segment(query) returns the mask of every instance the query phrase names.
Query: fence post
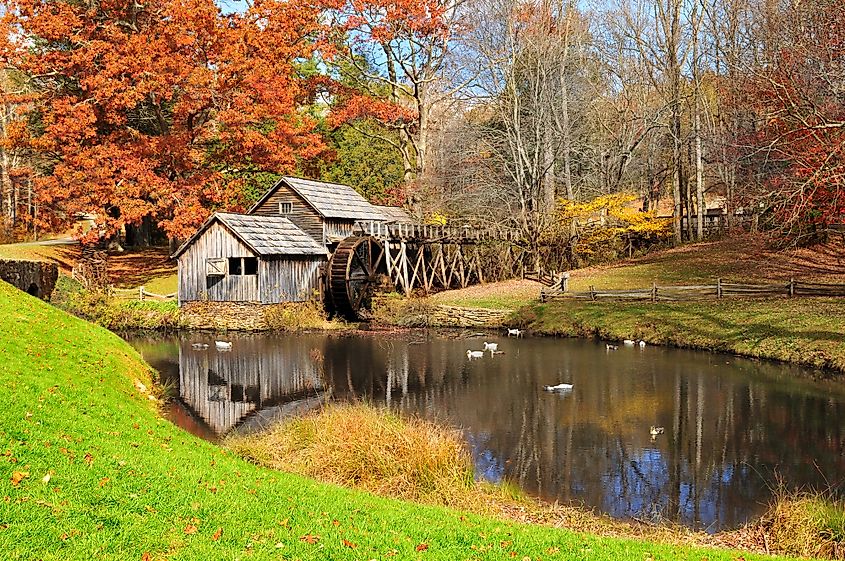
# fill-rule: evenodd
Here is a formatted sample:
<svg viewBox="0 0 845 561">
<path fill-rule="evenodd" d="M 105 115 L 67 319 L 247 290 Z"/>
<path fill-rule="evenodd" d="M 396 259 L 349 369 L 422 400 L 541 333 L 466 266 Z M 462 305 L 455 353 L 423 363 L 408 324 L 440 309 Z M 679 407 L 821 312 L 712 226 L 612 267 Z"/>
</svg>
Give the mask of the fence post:
<svg viewBox="0 0 845 561">
<path fill-rule="evenodd" d="M 593 285 L 590 285 L 589 287 L 591 300 L 594 301 L 596 300 L 596 294 Z"/>
<path fill-rule="evenodd" d="M 145 298 L 145 288 L 142 284 L 139 289 L 139 300 L 142 300 L 142 302 Z"/>
<path fill-rule="evenodd" d="M 721 299 L 722 297 L 722 279 L 718 277 L 717 282 L 717 299 Z"/>
<path fill-rule="evenodd" d="M 789 296 L 792 297 L 794 296 L 795 286 L 795 285 L 794 277 L 790 279 L 789 288 Z"/>
<path fill-rule="evenodd" d="M 657 287 L 656 282 L 653 282 L 652 293 L 652 302 L 656 302 L 657 300 Z"/>
</svg>

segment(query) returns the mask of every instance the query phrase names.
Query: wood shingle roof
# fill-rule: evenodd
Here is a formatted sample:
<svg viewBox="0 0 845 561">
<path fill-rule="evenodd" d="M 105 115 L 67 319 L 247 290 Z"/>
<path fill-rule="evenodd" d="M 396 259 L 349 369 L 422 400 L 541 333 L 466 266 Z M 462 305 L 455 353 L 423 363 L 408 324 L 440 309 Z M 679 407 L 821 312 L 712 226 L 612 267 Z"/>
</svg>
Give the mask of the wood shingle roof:
<svg viewBox="0 0 845 561">
<path fill-rule="evenodd" d="M 321 215 L 325 218 L 335 219 L 384 221 L 385 217 L 378 209 L 351 187 L 342 184 L 323 182 L 300 178 L 285 176 L 264 195 L 248 212 L 249 215 L 284 184 L 288 186 L 298 194 Z"/>
</svg>

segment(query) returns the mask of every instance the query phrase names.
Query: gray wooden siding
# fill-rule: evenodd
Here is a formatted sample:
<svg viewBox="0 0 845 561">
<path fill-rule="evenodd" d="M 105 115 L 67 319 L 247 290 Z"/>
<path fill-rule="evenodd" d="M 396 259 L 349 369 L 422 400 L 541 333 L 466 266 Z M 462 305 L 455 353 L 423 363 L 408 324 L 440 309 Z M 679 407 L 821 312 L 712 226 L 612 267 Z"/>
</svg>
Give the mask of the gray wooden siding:
<svg viewBox="0 0 845 561">
<path fill-rule="evenodd" d="M 327 242 L 338 242 L 353 234 L 354 221 L 350 220 L 328 219 L 324 223 L 324 235 Z"/>
<path fill-rule="evenodd" d="M 280 202 L 288 202 L 292 204 L 292 213 L 283 215 L 316 240 L 319 244 L 325 244 L 323 233 L 323 220 L 320 214 L 300 196 L 286 185 L 282 184 L 270 197 L 254 210 L 252 214 L 271 216 L 280 216 L 279 207 Z"/>
<path fill-rule="evenodd" d="M 220 277 L 212 277 L 215 282 L 207 288 L 205 258 L 254 257 L 250 249 L 236 238 L 222 225 L 214 223 L 178 258 L 178 299 L 180 303 L 199 300 L 256 302 L 260 301 L 258 287 L 258 275 L 227 275 Z"/>
<path fill-rule="evenodd" d="M 287 401 L 286 396 L 295 399 L 298 394 L 318 392 L 323 386 L 317 367 L 309 353 L 312 341 L 296 338 L 281 339 L 272 346 L 246 338 L 233 340 L 233 347 L 231 352 L 216 352 L 213 339 L 199 336 L 181 342 L 179 352 L 179 393 L 182 400 L 186 403 L 218 434 L 226 433 L 254 411 L 269 404 L 277 404 Z M 210 345 L 207 350 L 195 350 L 191 348 L 191 342 L 204 342 Z"/>
<path fill-rule="evenodd" d="M 325 257 L 318 256 L 298 257 L 291 257 L 282 256 L 266 259 L 262 259 L 259 263 L 259 275 L 261 279 L 260 293 L 261 303 L 275 303 L 287 301 L 305 301 L 311 299 L 315 291 L 319 291 L 320 275 L 321 270 L 326 261 Z"/>
</svg>

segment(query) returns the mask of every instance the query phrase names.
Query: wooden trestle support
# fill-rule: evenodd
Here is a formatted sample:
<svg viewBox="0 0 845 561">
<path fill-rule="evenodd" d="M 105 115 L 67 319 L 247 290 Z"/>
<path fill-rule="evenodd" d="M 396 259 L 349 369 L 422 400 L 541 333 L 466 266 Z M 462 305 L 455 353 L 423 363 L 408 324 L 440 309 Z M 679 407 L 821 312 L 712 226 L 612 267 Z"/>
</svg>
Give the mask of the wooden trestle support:
<svg viewBox="0 0 845 561">
<path fill-rule="evenodd" d="M 427 293 L 523 276 L 527 251 L 520 246 L 518 237 L 510 232 L 503 231 L 402 224 L 386 224 L 374 222 L 359 222 L 355 228 L 355 233 L 338 244 L 328 264 L 326 282 L 331 306 L 338 312 L 348 317 L 358 317 L 360 310 L 369 306 L 369 301 L 381 275 L 386 275 L 397 289 L 407 295 L 415 291 Z"/>
</svg>

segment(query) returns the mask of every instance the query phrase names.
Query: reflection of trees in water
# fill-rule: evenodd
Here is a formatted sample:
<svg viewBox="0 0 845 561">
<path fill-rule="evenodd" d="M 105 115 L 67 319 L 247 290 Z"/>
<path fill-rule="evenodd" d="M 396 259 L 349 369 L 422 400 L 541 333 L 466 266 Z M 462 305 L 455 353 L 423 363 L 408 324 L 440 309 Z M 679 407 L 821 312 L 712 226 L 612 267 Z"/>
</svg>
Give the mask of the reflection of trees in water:
<svg viewBox="0 0 845 561">
<path fill-rule="evenodd" d="M 618 516 L 665 517 L 689 523 L 736 525 L 767 501 L 774 470 L 793 485 L 809 485 L 827 479 L 842 491 L 845 457 L 843 453 L 843 400 L 795 382 L 776 383 L 763 372 L 779 373 L 783 367 L 732 359 L 727 366 L 723 356 L 656 349 L 610 352 L 590 342 L 545 340 L 500 341 L 505 354 L 467 362 L 465 349 L 481 347 L 480 340 L 453 340 L 415 334 L 407 338 L 330 336 L 256 337 L 252 347 L 237 340 L 232 354 L 206 351 L 209 362 L 189 367 L 187 357 L 202 357 L 182 344 L 183 379 L 190 370 L 204 373 L 184 379 L 186 400 L 199 395 L 215 425 L 224 430 L 251 412 L 213 413 L 209 404 L 222 403 L 230 407 L 264 407 L 306 387 L 332 387 L 337 397 L 388 405 L 463 428 L 480 462 L 496 477 L 503 473 L 529 491 L 551 499 L 576 500 Z M 571 382 L 576 388 L 566 396 L 541 391 L 543 384 Z M 322 351 L 325 380 L 321 382 L 309 354 L 313 348 Z M 651 441 L 649 426 L 665 426 L 665 434 Z M 219 386 L 220 402 L 214 402 L 214 386 Z M 199 387 L 186 392 L 192 382 Z"/>
<path fill-rule="evenodd" d="M 395 340 L 337 352 L 345 371 L 357 372 L 354 384 L 368 399 L 455 424 L 470 433 L 476 455 L 484 454 L 485 462 L 504 465 L 506 475 L 530 491 L 552 499 L 581 501 L 615 515 L 673 519 L 689 523 L 738 524 L 767 501 L 774 470 L 797 485 L 809 485 L 822 479 L 812 462 L 833 481 L 845 471 L 841 449 L 843 404 L 808 393 L 798 385 L 788 392 L 767 380 L 738 375 L 733 367 L 714 367 L 706 354 L 667 353 L 611 355 L 588 343 L 562 354 L 546 341 L 511 344 L 509 354 L 470 362 L 465 359 L 467 343 L 444 340 L 421 346 Z M 543 384 L 571 380 L 576 386 L 571 395 L 550 395 L 539 390 Z M 665 426 L 666 433 L 651 441 L 649 426 Z M 756 369 L 770 368 L 735 360 Z M 818 438 L 799 438 L 808 432 Z"/>
</svg>

